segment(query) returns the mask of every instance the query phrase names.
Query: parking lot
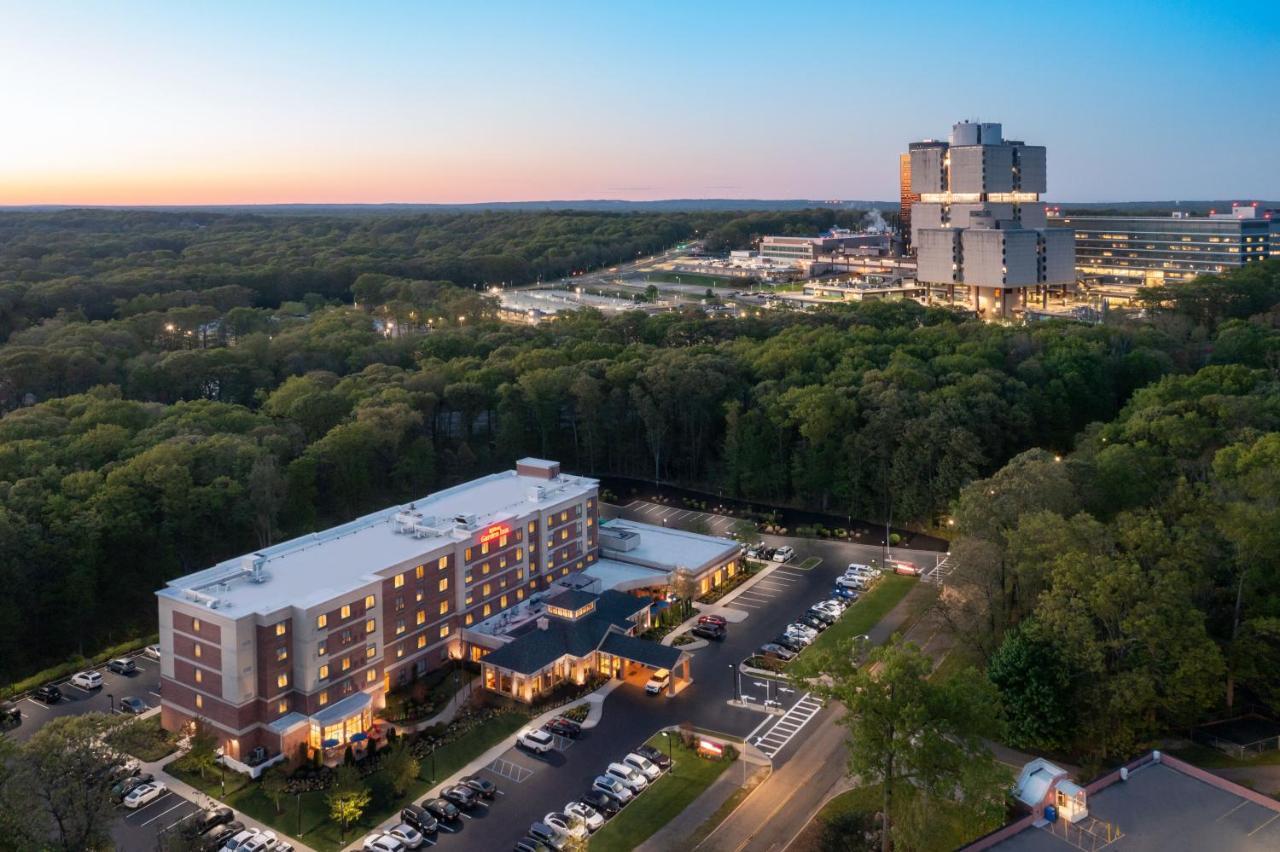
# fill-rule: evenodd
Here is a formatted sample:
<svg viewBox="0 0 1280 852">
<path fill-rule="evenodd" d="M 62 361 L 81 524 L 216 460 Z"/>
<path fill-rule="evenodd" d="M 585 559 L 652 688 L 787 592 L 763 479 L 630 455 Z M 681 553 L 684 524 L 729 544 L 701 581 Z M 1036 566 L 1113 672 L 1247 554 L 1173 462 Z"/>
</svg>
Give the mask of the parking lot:
<svg viewBox="0 0 1280 852">
<path fill-rule="evenodd" d="M 619 509 L 620 516 L 626 519 L 644 523 L 687 529 L 690 525 L 700 523 L 705 524 L 704 530 L 708 534 L 729 537 L 735 523 L 740 523 L 740 519 L 724 515 L 692 510 L 680 507 L 635 500 Z"/>
<path fill-rule="evenodd" d="M 122 804 L 116 806 L 122 817 L 114 827 L 112 835 L 118 849 L 125 850 L 156 850 L 158 837 L 191 815 L 203 809 L 206 803 L 192 801 L 173 791 L 166 790 L 160 797 L 133 811 Z"/>
<path fill-rule="evenodd" d="M 28 696 L 14 702 L 22 713 L 22 724 L 10 731 L 9 736 L 19 742 L 29 739 L 43 724 L 56 717 L 91 712 L 119 712 L 120 700 L 126 697 L 139 697 L 150 707 L 158 706 L 160 699 L 160 663 L 138 652 L 131 656 L 138 669 L 131 675 L 122 675 L 109 671 L 104 664 L 92 668 L 103 676 L 103 686 L 88 691 L 70 683 L 68 678 L 54 682 L 62 693 L 62 698 L 55 704 L 47 704 Z"/>
</svg>

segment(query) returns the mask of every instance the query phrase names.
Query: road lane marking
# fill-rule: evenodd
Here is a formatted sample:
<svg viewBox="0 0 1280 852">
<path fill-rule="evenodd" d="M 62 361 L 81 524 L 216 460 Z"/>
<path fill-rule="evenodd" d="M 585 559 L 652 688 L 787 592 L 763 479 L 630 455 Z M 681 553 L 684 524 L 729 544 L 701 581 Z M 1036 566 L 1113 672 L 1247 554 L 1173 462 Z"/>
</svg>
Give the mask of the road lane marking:
<svg viewBox="0 0 1280 852">
<path fill-rule="evenodd" d="M 811 694 L 807 693 L 780 718 L 775 723 L 766 733 L 755 741 L 758 748 L 770 758 L 775 757 L 818 713 L 822 708 L 821 703 L 812 698 Z"/>
</svg>

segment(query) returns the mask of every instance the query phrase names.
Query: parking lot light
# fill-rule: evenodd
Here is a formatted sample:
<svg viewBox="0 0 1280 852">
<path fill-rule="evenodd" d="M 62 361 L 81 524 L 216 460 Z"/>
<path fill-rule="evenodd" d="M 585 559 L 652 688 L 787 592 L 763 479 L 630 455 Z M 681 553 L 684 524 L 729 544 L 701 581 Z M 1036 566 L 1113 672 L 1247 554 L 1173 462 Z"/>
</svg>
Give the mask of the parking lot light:
<svg viewBox="0 0 1280 852">
<path fill-rule="evenodd" d="M 106 696 L 109 701 L 110 713 L 114 714 L 115 710 L 114 705 L 114 697 L 112 693 L 107 693 Z"/>
</svg>

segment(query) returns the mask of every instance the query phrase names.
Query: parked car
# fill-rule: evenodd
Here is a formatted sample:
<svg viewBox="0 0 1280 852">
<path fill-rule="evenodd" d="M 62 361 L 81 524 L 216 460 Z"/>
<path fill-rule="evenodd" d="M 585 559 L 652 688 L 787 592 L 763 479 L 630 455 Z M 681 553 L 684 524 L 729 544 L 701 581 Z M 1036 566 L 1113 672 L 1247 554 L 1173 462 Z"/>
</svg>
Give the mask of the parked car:
<svg viewBox="0 0 1280 852">
<path fill-rule="evenodd" d="M 379 832 L 366 837 L 362 844 L 363 852 L 405 852 L 405 845 L 389 834 Z"/>
<path fill-rule="evenodd" d="M 156 660 L 160 660 L 161 656 L 160 646 L 157 644 L 150 644 L 144 648 L 144 654 L 151 659 Z"/>
<path fill-rule="evenodd" d="M 605 774 L 613 777 L 634 792 L 639 793 L 648 787 L 648 781 L 643 774 L 623 763 L 616 762 L 608 764 Z"/>
<path fill-rule="evenodd" d="M 839 616 L 818 605 L 814 605 L 809 608 L 804 615 L 817 619 L 822 622 L 827 626 L 833 625 Z"/>
<path fill-rule="evenodd" d="M 572 739 L 577 739 L 581 735 L 582 727 L 580 723 L 561 716 L 550 720 L 542 725 L 543 729 L 553 734 Z"/>
<path fill-rule="evenodd" d="M 424 837 L 422 833 L 410 824 L 403 822 L 386 831 L 387 834 L 397 840 L 408 849 L 417 849 L 424 843 Z"/>
<path fill-rule="evenodd" d="M 605 793 L 617 800 L 622 805 L 629 803 L 634 796 L 632 789 L 611 775 L 605 774 L 595 777 L 591 788 Z"/>
<path fill-rule="evenodd" d="M 784 633 L 775 637 L 770 644 L 774 644 L 784 648 L 790 651 L 794 654 L 799 653 L 806 645 L 796 637 Z"/>
<path fill-rule="evenodd" d="M 720 641 L 724 639 L 727 634 L 726 628 L 720 625 L 709 623 L 707 624 L 698 624 L 691 630 L 692 634 L 701 638 L 713 641 Z"/>
<path fill-rule="evenodd" d="M 670 683 L 671 674 L 669 670 L 665 669 L 657 669 L 645 685 L 645 693 L 652 695 L 656 695 L 660 694 L 666 690 Z"/>
<path fill-rule="evenodd" d="M 123 675 L 134 674 L 137 670 L 136 662 L 129 658 L 116 658 L 111 660 L 107 664 L 107 668 L 116 673 Z"/>
<path fill-rule="evenodd" d="M 551 852 L 551 847 L 533 837 L 527 836 L 517 841 L 513 847 L 514 852 Z"/>
<path fill-rule="evenodd" d="M 664 771 L 670 767 L 672 762 L 670 757 L 659 749 L 646 744 L 636 748 L 635 752 L 643 756 L 658 766 Z"/>
<path fill-rule="evenodd" d="M 817 638 L 818 631 L 814 628 L 798 622 L 792 622 L 785 627 L 785 632 L 792 634 L 798 635 L 811 641 Z"/>
<path fill-rule="evenodd" d="M 896 574 L 911 576 L 918 576 L 921 572 L 918 566 L 911 562 L 900 560 L 888 560 L 888 564 Z"/>
<path fill-rule="evenodd" d="M 486 800 L 493 800 L 498 792 L 498 789 L 495 784 L 485 779 L 478 776 L 469 776 L 462 779 L 461 783 L 472 789 L 478 796 Z"/>
<path fill-rule="evenodd" d="M 148 709 L 148 705 L 140 698 L 133 696 L 128 696 L 120 699 L 120 710 L 124 713 L 134 715 L 140 715 Z"/>
<path fill-rule="evenodd" d="M 478 793 L 465 784 L 458 784 L 442 791 L 440 796 L 453 804 L 463 811 L 469 811 L 474 809 L 479 797 Z"/>
<path fill-rule="evenodd" d="M 234 812 L 228 807 L 216 807 L 201 812 L 194 818 L 192 826 L 196 834 L 204 834 L 212 832 L 217 827 L 231 823 L 234 819 Z"/>
<path fill-rule="evenodd" d="M 7 701 L 0 701 L 0 729 L 8 729 L 20 725 L 22 721 L 22 717 L 20 709 L 14 703 Z"/>
<path fill-rule="evenodd" d="M 214 852 L 221 849 L 223 844 L 245 830 L 245 825 L 237 820 L 210 829 L 203 839 L 201 846 L 201 852 Z"/>
<path fill-rule="evenodd" d="M 827 621 L 809 613 L 806 613 L 799 618 L 797 623 L 811 628 L 820 633 L 824 631 L 830 626 Z"/>
<path fill-rule="evenodd" d="M 101 687 L 103 683 L 103 679 L 101 674 L 95 671 L 82 671 L 72 675 L 70 679 L 70 683 L 83 689 L 89 690 Z"/>
<path fill-rule="evenodd" d="M 128 794 L 123 797 L 123 803 L 127 808 L 134 809 L 145 805 L 159 798 L 168 789 L 162 782 L 152 781 L 135 786 Z"/>
<path fill-rule="evenodd" d="M 622 807 L 621 802 L 608 793 L 598 789 L 593 788 L 579 798 L 580 803 L 591 808 L 606 818 L 613 817 Z"/>
<path fill-rule="evenodd" d="M 420 803 L 422 807 L 439 822 L 454 822 L 460 819 L 460 810 L 450 802 L 442 798 L 429 798 Z"/>
<path fill-rule="evenodd" d="M 722 616 L 714 614 L 707 614 L 699 617 L 697 622 L 699 625 L 706 624 L 712 624 L 723 628 L 727 628 L 728 624 L 727 620 Z"/>
<path fill-rule="evenodd" d="M 856 589 L 850 588 L 837 584 L 832 591 L 833 596 L 838 597 L 851 604 L 859 599 L 860 594 Z"/>
<path fill-rule="evenodd" d="M 424 807 L 410 803 L 401 809 L 400 816 L 401 823 L 410 825 L 423 835 L 435 833 L 438 829 L 438 820 Z"/>
<path fill-rule="evenodd" d="M 847 565 L 846 573 L 855 572 L 870 574 L 877 570 L 866 564 L 852 562 Z"/>
<path fill-rule="evenodd" d="M 49 685 L 44 685 L 34 690 L 31 696 L 34 699 L 47 704 L 55 704 L 62 700 L 62 692 L 57 686 Z"/>
<path fill-rule="evenodd" d="M 586 828 L 588 832 L 594 832 L 604 825 L 604 816 L 594 808 L 580 801 L 567 802 L 562 812 L 580 821 Z"/>
<path fill-rule="evenodd" d="M 565 838 L 550 826 L 542 822 L 534 822 L 530 827 L 528 832 L 529 836 L 537 840 L 554 849 L 562 849 L 565 845 Z"/>
<path fill-rule="evenodd" d="M 784 662 L 790 661 L 796 656 L 796 652 L 776 643 L 771 642 L 763 645 L 758 649 L 758 653 L 762 656 L 769 657 L 774 657 Z"/>
<path fill-rule="evenodd" d="M 838 618 L 848 607 L 848 602 L 837 598 L 829 598 L 814 605 L 814 608 L 820 609 L 831 614 L 834 617 Z"/>
<path fill-rule="evenodd" d="M 245 828 L 226 841 L 221 848 L 225 852 L 236 852 L 243 849 L 244 845 L 252 838 L 260 833 L 260 830 L 256 828 Z"/>
<path fill-rule="evenodd" d="M 112 786 L 111 791 L 111 797 L 113 801 L 119 802 L 124 800 L 127 795 L 135 789 L 143 784 L 154 782 L 154 776 L 150 773 L 140 773 L 140 774 L 124 778 Z"/>
<path fill-rule="evenodd" d="M 588 830 L 584 821 L 564 812 L 549 812 L 544 817 L 542 821 L 562 836 L 577 840 L 582 840 L 586 838 Z"/>
<path fill-rule="evenodd" d="M 274 832 L 268 831 L 264 831 L 249 840 L 239 848 L 238 852 L 273 852 L 278 849 L 278 839 Z"/>
<path fill-rule="evenodd" d="M 541 729 L 527 729 L 519 734 L 517 738 L 517 745 L 530 751 L 539 754 L 547 753 L 554 748 L 554 740 L 551 734 Z"/>
<path fill-rule="evenodd" d="M 835 582 L 837 589 L 845 589 L 853 591 L 860 592 L 866 589 L 867 585 L 866 581 L 859 577 L 854 577 L 840 576 Z"/>
<path fill-rule="evenodd" d="M 794 557 L 795 551 L 791 546 L 783 546 L 775 549 L 771 557 L 774 562 L 784 563 L 789 561 Z"/>
<path fill-rule="evenodd" d="M 656 765 L 643 756 L 635 752 L 632 752 L 625 756 L 621 762 L 640 772 L 650 781 L 657 779 L 662 774 L 662 770 Z"/>
<path fill-rule="evenodd" d="M 775 549 L 761 542 L 748 548 L 746 554 L 747 558 L 766 560 L 772 558 Z"/>
</svg>

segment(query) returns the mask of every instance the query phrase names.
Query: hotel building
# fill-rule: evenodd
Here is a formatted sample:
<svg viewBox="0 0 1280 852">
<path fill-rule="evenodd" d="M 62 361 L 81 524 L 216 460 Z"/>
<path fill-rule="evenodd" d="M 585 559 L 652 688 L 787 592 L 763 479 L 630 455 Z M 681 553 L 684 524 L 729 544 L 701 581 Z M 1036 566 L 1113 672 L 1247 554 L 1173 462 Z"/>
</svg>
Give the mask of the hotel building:
<svg viewBox="0 0 1280 852">
<path fill-rule="evenodd" d="M 1255 204 L 1234 205 L 1230 213 L 1211 213 L 1209 217 L 1175 216 L 1095 216 L 1087 215 L 1049 216 L 1049 226 L 1074 231 L 1076 269 L 1085 280 L 1102 284 L 1113 282 L 1133 288 L 1190 280 L 1202 274 L 1219 274 L 1268 257 L 1280 257 L 1280 217 L 1273 211 L 1261 209 Z"/>
<path fill-rule="evenodd" d="M 911 188 L 921 199 L 911 204 L 912 242 L 918 257 L 918 280 L 945 302 L 966 305 L 985 318 L 1009 318 L 1021 312 L 1031 297 L 1047 304 L 1049 292 L 1064 293 L 1074 284 L 1073 238 L 1068 230 L 1047 230 L 1045 205 L 1039 199 L 1046 188 L 1046 148 L 1003 139 L 1001 124 L 963 122 L 953 126 L 949 142 L 914 143 L 911 147 Z"/>
<path fill-rule="evenodd" d="M 247 764 L 249 758 L 319 749 L 328 757 L 371 727 L 372 714 L 384 705 L 386 691 L 457 658 L 477 660 L 512 641 L 504 627 L 519 627 L 542 614 L 541 600 L 561 594 L 563 584 L 603 562 L 602 574 L 582 582 L 660 591 L 686 562 L 678 559 L 666 570 L 601 558 L 598 482 L 562 473 L 558 462 L 523 458 L 513 470 L 467 482 L 406 505 L 391 507 L 339 526 L 281 543 L 175 580 L 157 592 L 161 657 L 162 726 L 175 731 L 199 717 L 217 731 L 225 757 Z M 717 585 L 739 565 L 740 548 L 732 541 L 698 536 L 711 544 L 698 551 L 697 581 L 712 577 Z M 624 615 L 637 623 L 647 617 L 648 600 L 635 598 L 637 605 Z M 615 626 L 626 637 L 597 636 L 614 648 L 641 641 Z M 645 537 L 665 541 L 674 531 L 646 527 Z M 528 701 L 538 690 L 515 689 L 514 696 Z M 627 609 L 610 598 L 608 613 Z"/>
</svg>

